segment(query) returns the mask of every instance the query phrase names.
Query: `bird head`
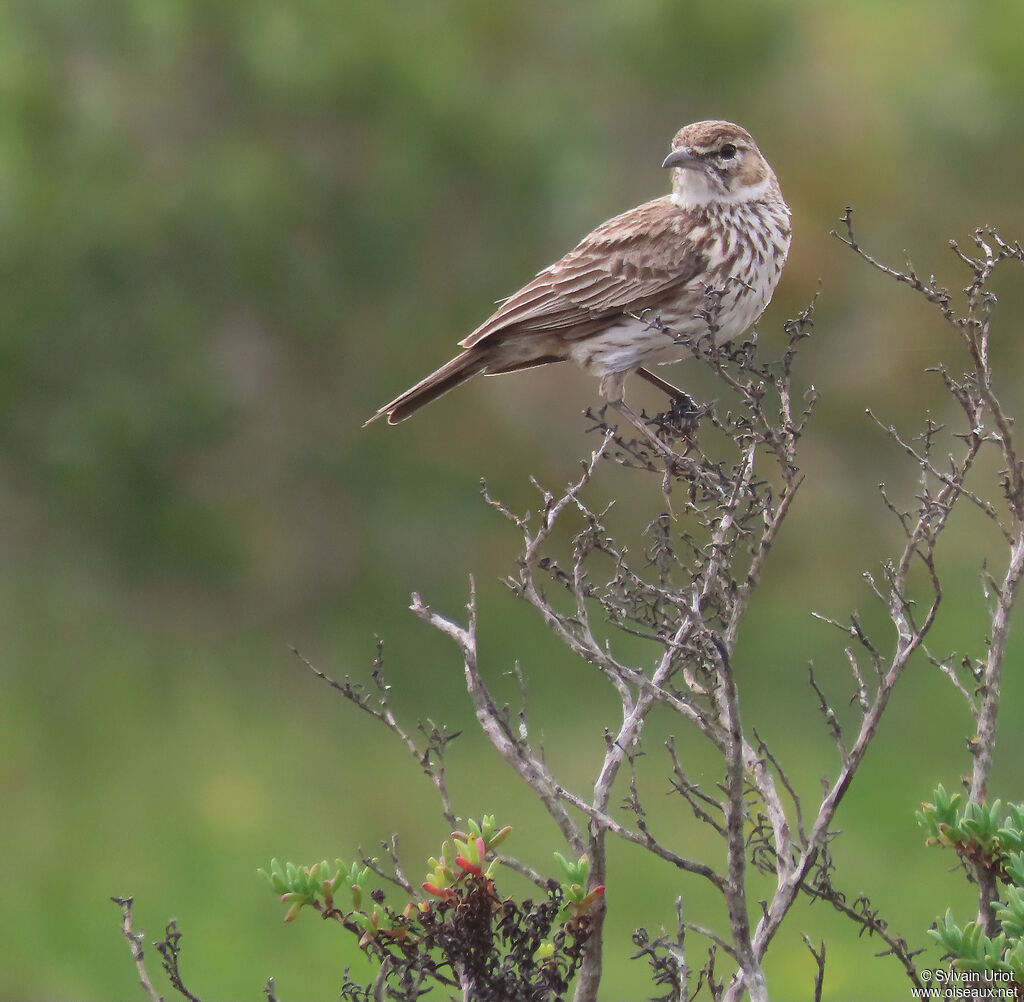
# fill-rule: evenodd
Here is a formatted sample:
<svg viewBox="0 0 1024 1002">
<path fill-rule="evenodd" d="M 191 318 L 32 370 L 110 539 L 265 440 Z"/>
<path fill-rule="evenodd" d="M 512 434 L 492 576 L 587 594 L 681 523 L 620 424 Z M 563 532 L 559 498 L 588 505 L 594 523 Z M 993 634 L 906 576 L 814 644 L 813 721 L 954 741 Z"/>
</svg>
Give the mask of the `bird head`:
<svg viewBox="0 0 1024 1002">
<path fill-rule="evenodd" d="M 730 122 L 712 120 L 690 124 L 681 129 L 674 137 L 671 152 L 661 166 L 673 169 L 673 201 L 682 208 L 694 208 L 713 203 L 740 203 L 763 197 L 773 185 L 777 185 L 774 173 L 760 152 L 752 137 L 746 130 Z"/>
</svg>

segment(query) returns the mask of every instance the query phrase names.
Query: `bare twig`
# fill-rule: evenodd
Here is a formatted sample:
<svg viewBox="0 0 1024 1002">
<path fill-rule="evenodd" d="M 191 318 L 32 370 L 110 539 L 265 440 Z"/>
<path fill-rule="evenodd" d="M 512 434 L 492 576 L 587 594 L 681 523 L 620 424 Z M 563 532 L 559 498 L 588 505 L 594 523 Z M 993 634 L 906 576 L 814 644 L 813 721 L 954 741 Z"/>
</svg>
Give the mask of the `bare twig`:
<svg viewBox="0 0 1024 1002">
<path fill-rule="evenodd" d="M 814 960 L 816 967 L 814 987 L 814 1002 L 821 1002 L 824 981 L 826 958 L 826 944 L 822 939 L 817 950 L 808 936 L 804 935 L 803 940 Z"/>
<path fill-rule="evenodd" d="M 1024 466 L 1016 447 L 1012 419 L 1006 414 L 995 388 L 995 374 L 989 352 L 995 297 L 987 286 L 997 268 L 1007 261 L 1024 266 L 1024 250 L 1019 242 L 1008 243 L 993 229 L 978 229 L 972 236 L 978 255 L 966 254 L 954 241 L 950 244 L 958 260 L 969 268 L 973 276 L 964 290 L 964 308 L 958 312 L 951 295 L 932 278 L 925 284 L 909 265 L 905 271 L 885 266 L 864 252 L 853 235 L 852 212 L 848 207 L 843 218 L 845 234 L 839 237 L 869 264 L 900 283 L 908 285 L 938 309 L 945 322 L 957 333 L 967 353 L 970 367 L 962 377 L 954 377 L 944 365 L 936 367 L 947 391 L 962 409 L 968 429 L 957 437 L 967 446 L 960 459 L 948 459 L 948 473 L 937 468 L 930 455 L 934 438 L 929 427 L 920 449 L 913 446 L 891 426 L 877 422 L 920 467 L 925 500 L 930 506 L 930 521 L 918 535 L 916 555 L 921 558 L 935 583 L 936 602 L 940 593 L 931 556 L 936 535 L 942 531 L 951 510 L 950 495 L 964 496 L 995 524 L 1007 545 L 1006 567 L 999 585 L 985 590 L 992 597 L 987 657 L 981 667 L 976 696 L 961 683 L 947 662 L 931 659 L 955 683 L 978 727 L 970 746 L 974 761 L 968 788 L 970 802 L 979 803 L 986 800 L 996 741 L 996 730 L 1010 618 L 1024 573 Z M 994 503 L 963 483 L 983 445 L 993 445 L 999 452 L 1004 466 L 999 478 L 1006 515 L 1000 515 Z M 979 890 L 979 924 L 990 935 L 996 935 L 997 925 L 993 906 L 997 891 L 993 876 L 982 866 L 974 866 Z M 937 492 L 928 489 L 928 477 L 942 487 Z M 984 581 L 992 581 L 986 570 Z M 903 619 L 910 621 L 909 609 Z"/>
<path fill-rule="evenodd" d="M 412 894 L 414 890 L 413 886 L 406 876 L 401 864 L 398 849 L 398 834 L 392 834 L 388 840 L 382 840 L 380 846 L 386 852 L 391 863 L 390 870 L 380 865 L 378 859 L 367 855 L 359 847 L 358 855 L 362 864 L 383 879 L 399 888 L 408 894 Z"/>
<path fill-rule="evenodd" d="M 445 763 L 445 754 L 448 744 L 459 736 L 459 732 L 449 734 L 444 726 L 439 727 L 430 721 L 420 722 L 418 728 L 426 739 L 424 746 L 420 747 L 397 719 L 388 701 L 390 686 L 385 676 L 382 641 L 378 640 L 376 657 L 374 661 L 371 677 L 377 696 L 371 695 L 363 684 L 346 678 L 343 683 L 337 681 L 318 668 L 294 647 L 289 648 L 311 672 L 352 703 L 378 721 L 395 734 L 434 785 L 442 804 L 442 811 L 448 826 L 455 828 L 457 821 L 447 786 Z"/>
<path fill-rule="evenodd" d="M 881 956 L 892 955 L 898 959 L 911 983 L 920 990 L 924 987 L 917 970 L 914 958 L 923 952 L 924 947 L 912 951 L 904 937 L 891 932 L 888 925 L 864 894 L 859 895 L 851 905 L 844 894 L 837 890 L 831 881 L 834 867 L 827 844 L 818 858 L 812 880 L 802 889 L 809 897 L 826 901 L 860 926 L 861 935 L 876 936 L 886 944 L 887 949 L 876 955 Z"/>
<path fill-rule="evenodd" d="M 132 910 L 134 901 L 133 897 L 111 897 L 112 901 L 120 906 L 122 913 L 122 932 L 129 946 L 132 958 L 135 965 L 142 988 L 150 1002 L 164 1002 L 163 997 L 155 989 L 145 967 L 143 946 L 144 938 L 144 932 L 134 933 L 132 925 Z"/>
<path fill-rule="evenodd" d="M 190 1002 L 200 1002 L 202 1001 L 185 987 L 181 976 L 179 967 L 180 959 L 180 942 L 182 935 L 173 919 L 166 925 L 164 939 L 158 941 L 154 944 L 162 959 L 162 965 L 172 985 L 178 993 Z"/>
<path fill-rule="evenodd" d="M 587 849 L 580 827 L 563 807 L 557 791 L 557 785 L 544 762 L 511 730 L 507 718 L 501 713 L 478 670 L 476 642 L 476 598 L 475 585 L 471 578 L 468 623 L 463 627 L 433 611 L 416 593 L 412 597 L 412 611 L 455 642 L 463 655 L 466 685 L 475 707 L 478 722 L 492 744 L 537 795 L 556 823 L 573 852 L 581 856 Z"/>
</svg>

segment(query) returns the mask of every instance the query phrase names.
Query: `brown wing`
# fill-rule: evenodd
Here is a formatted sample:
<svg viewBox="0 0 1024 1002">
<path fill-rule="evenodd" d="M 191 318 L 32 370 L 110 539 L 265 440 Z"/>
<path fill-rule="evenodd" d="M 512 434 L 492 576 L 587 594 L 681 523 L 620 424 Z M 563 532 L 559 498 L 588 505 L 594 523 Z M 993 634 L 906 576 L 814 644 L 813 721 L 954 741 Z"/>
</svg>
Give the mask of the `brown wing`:
<svg viewBox="0 0 1024 1002">
<path fill-rule="evenodd" d="M 460 344 L 469 348 L 499 333 L 554 332 L 570 341 L 606 327 L 612 318 L 654 307 L 705 269 L 704 255 L 687 234 L 692 224 L 689 212 L 677 208 L 668 196 L 641 205 L 608 221 L 590 233 L 575 248 L 502 303 L 498 310 Z"/>
</svg>

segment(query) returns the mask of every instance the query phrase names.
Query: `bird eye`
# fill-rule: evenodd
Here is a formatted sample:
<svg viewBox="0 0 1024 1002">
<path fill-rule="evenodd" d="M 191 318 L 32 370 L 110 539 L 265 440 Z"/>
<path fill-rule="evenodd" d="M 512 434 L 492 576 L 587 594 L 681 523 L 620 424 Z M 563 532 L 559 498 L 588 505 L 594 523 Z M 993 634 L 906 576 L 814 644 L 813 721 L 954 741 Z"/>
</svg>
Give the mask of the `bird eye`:
<svg viewBox="0 0 1024 1002">
<path fill-rule="evenodd" d="M 738 152 L 736 146 L 730 143 L 726 143 L 719 149 L 719 157 L 724 160 L 730 160 L 734 158 Z"/>
</svg>

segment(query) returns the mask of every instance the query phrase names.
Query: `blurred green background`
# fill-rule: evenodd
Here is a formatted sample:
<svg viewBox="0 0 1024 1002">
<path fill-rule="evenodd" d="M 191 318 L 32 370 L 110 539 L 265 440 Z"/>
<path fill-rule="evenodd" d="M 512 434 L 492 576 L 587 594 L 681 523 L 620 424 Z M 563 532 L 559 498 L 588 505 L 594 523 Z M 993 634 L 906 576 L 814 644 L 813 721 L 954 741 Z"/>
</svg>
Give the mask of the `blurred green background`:
<svg viewBox="0 0 1024 1002">
<path fill-rule="evenodd" d="M 131 894 L 150 940 L 175 915 L 186 933 L 183 974 L 202 998 L 254 998 L 272 974 L 282 998 L 333 998 L 345 964 L 368 978 L 367 965 L 338 931 L 307 917 L 290 927 L 255 871 L 273 855 L 307 861 L 352 853 L 397 830 L 412 874 L 445 833 L 429 784 L 399 746 L 302 669 L 289 643 L 334 676 L 366 674 L 383 636 L 398 712 L 466 728 L 452 749 L 451 784 L 460 814 L 493 811 L 519 828 L 510 849 L 546 869 L 558 834 L 474 731 L 454 650 L 406 611 L 410 591 L 458 615 L 473 572 L 480 588 L 482 659 L 499 692 L 515 693 L 502 675 L 517 657 L 531 681 L 535 729 L 570 782 L 585 785 L 615 707 L 587 667 L 575 663 L 500 583 L 518 551 L 514 530 L 478 498 L 479 477 L 517 510 L 535 503 L 527 475 L 558 489 L 595 444 L 580 413 L 597 394 L 589 376 L 563 368 L 473 383 L 398 429 L 359 426 L 380 404 L 442 362 L 491 307 L 601 220 L 667 189 L 659 163 L 676 128 L 697 118 L 726 117 L 748 126 L 775 167 L 794 212 L 795 243 L 780 290 L 760 327 L 767 351 L 780 350 L 782 322 L 821 290 L 815 339 L 801 355 L 798 380 L 823 394 L 802 448 L 807 481 L 744 629 L 738 665 L 747 712 L 811 799 L 835 755 L 804 680 L 809 658 L 842 703 L 848 692 L 841 640 L 808 615 L 874 611 L 862 577 L 899 541 L 874 485 L 912 496 L 913 474 L 863 414 L 865 406 L 909 429 L 946 408 L 929 364 L 961 364 L 953 335 L 908 292 L 878 278 L 827 234 L 849 202 L 869 249 L 960 288 L 967 280 L 945 245 L 987 222 L 1024 236 L 1024 7 L 1017 0 L 872 2 L 580 0 L 548 5 L 477 0 L 113 1 L 11 0 L 0 5 L 0 645 L 0 999 L 140 998 L 110 894 Z M 922 661 L 913 667 L 839 819 L 838 882 L 852 897 L 863 891 L 914 944 L 949 903 L 966 917 L 971 898 L 947 857 L 924 851 L 912 810 L 940 779 L 953 788 L 967 768 L 969 721 L 952 688 Z M 828 938 L 827 999 L 908 997 L 898 965 L 821 904 L 798 909 L 772 948 L 768 970 L 778 998 L 808 997 L 814 971 L 799 934 Z M 695 922 L 717 921 L 705 891 L 617 846 L 613 852 L 605 998 L 634 1000 L 649 993 L 645 970 L 628 960 L 632 927 L 670 923 L 676 893 Z M 989 526 L 964 511 L 940 558 L 948 594 L 933 649 L 984 654 L 980 561 L 1001 559 Z M 1021 647 L 1012 646 L 994 793 L 1024 798 Z M 993 347 L 1008 407 L 1023 412 L 1020 275 L 999 285 L 1003 322 Z M 673 724 L 656 724 L 644 784 L 653 826 L 704 852 L 685 808 L 668 797 L 658 747 Z M 607 484 L 635 527 L 660 505 L 657 483 L 609 469 Z M 696 777 L 717 777 L 692 735 L 678 734 Z M 674 374 L 685 385 L 714 392 L 693 367 Z"/>
</svg>

